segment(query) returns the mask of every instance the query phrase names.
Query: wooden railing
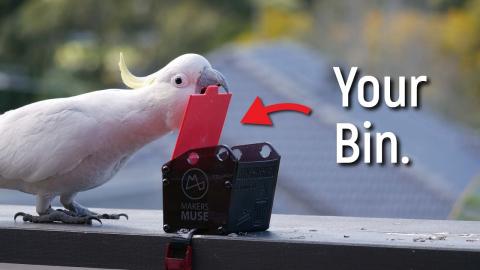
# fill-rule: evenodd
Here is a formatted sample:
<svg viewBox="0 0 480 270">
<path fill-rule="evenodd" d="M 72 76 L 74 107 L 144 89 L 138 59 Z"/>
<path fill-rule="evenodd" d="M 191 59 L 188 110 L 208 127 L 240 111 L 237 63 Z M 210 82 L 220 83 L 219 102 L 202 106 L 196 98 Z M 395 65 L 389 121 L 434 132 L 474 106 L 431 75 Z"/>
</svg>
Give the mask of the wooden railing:
<svg viewBox="0 0 480 270">
<path fill-rule="evenodd" d="M 210 269 L 320 269 L 324 270 L 359 269 L 377 269 L 381 270 L 402 269 L 480 269 L 480 222 L 389 219 L 342 217 L 307 216 L 273 215 L 270 231 L 265 232 L 223 236 L 210 236 L 196 235 L 193 239 L 193 270 Z M 131 220 L 105 221 L 103 225 L 87 226 L 48 225 L 42 224 L 27 224 L 22 221 L 13 222 L 13 214 L 18 211 L 35 211 L 31 206 L 0 206 L 0 263 L 102 268 L 133 269 L 163 269 L 165 246 L 176 235 L 164 233 L 162 229 L 162 212 L 146 210 L 120 210 L 112 212 L 128 212 Z"/>
</svg>

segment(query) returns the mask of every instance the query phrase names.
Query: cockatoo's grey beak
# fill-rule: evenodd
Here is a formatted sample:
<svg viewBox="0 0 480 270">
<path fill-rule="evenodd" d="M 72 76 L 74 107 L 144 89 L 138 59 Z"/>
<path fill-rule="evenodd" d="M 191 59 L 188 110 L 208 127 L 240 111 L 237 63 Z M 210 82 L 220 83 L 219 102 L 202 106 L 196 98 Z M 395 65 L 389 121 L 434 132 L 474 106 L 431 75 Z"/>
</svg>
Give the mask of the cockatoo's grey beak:
<svg viewBox="0 0 480 270">
<path fill-rule="evenodd" d="M 222 86 L 228 94 L 229 88 L 225 78 L 220 72 L 212 68 L 205 68 L 202 72 L 197 82 L 197 92 L 198 90 L 200 94 L 205 92 L 207 86 L 214 85 Z"/>
</svg>

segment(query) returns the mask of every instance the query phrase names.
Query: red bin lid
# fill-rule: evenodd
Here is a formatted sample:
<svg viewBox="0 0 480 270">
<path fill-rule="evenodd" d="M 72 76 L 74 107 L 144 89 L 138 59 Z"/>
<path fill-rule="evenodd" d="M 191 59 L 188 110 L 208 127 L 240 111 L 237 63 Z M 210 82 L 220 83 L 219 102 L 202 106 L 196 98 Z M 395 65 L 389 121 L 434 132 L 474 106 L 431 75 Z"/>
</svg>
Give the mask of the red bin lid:
<svg viewBox="0 0 480 270">
<path fill-rule="evenodd" d="M 191 149 L 215 146 L 218 145 L 232 95 L 229 93 L 218 93 L 218 86 L 209 86 L 206 90 L 205 94 L 194 94 L 190 96 L 183 118 L 179 132 L 175 148 L 171 159 L 175 158 Z"/>
</svg>

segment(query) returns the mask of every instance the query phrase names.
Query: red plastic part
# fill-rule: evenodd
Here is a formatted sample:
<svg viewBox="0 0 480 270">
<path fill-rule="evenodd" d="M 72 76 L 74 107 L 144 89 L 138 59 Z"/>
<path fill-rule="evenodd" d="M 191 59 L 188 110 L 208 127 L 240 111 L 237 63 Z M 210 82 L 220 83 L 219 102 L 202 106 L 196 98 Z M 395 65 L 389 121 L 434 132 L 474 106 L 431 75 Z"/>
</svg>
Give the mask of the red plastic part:
<svg viewBox="0 0 480 270">
<path fill-rule="evenodd" d="M 186 248 L 185 257 L 183 258 L 176 258 L 172 257 L 170 246 L 170 244 L 167 244 L 166 252 L 165 257 L 165 269 L 168 270 L 192 270 L 192 248 L 189 244 Z"/>
<path fill-rule="evenodd" d="M 231 98 L 231 94 L 218 92 L 219 87 L 214 85 L 207 88 L 205 94 L 194 94 L 190 96 L 184 115 L 177 140 L 175 148 L 173 152 L 172 159 L 192 149 L 198 148 L 209 147 L 218 145 Z"/>
</svg>

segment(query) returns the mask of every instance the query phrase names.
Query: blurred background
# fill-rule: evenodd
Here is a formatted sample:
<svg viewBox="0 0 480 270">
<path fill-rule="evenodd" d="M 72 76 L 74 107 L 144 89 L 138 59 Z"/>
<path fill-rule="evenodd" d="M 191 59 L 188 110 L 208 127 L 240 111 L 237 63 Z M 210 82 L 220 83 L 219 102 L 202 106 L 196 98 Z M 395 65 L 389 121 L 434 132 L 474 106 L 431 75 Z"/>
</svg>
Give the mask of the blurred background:
<svg viewBox="0 0 480 270">
<path fill-rule="evenodd" d="M 335 0 L 165 1 L 144 0 L 134 1 L 0 0 L 0 113 L 43 99 L 70 96 L 105 88 L 123 88 L 118 69 L 119 52 L 124 52 L 128 64 L 135 75 L 146 75 L 154 72 L 180 54 L 194 52 L 206 55 L 215 67 L 226 75 L 234 95 L 221 143 L 232 145 L 269 140 L 283 156 L 274 208 L 276 213 L 446 219 L 480 219 L 480 33 L 480 0 L 380 1 Z M 80 195 L 80 202 L 91 207 L 134 208 L 162 208 L 160 166 L 169 159 L 176 138 L 173 134 L 146 147 L 108 184 Z M 421 90 L 421 109 L 390 110 L 383 105 L 371 112 L 359 107 L 353 92 L 353 109 L 342 109 L 340 91 L 331 66 L 360 66 L 362 74 L 391 77 L 427 75 L 431 83 Z M 366 120 L 372 121 L 376 132 L 394 131 L 401 141 L 402 152 L 413 159 L 411 166 L 373 165 L 340 166 L 335 163 L 335 123 L 345 121 L 360 124 Z M 286 101 L 304 103 L 314 108 L 312 117 L 284 113 L 272 115 L 275 127 L 242 126 L 239 122 L 257 94 L 267 104 Z M 0 204 L 34 204 L 32 196 L 13 191 L 0 190 Z"/>
</svg>

